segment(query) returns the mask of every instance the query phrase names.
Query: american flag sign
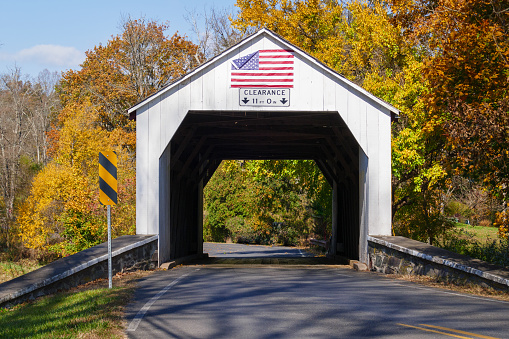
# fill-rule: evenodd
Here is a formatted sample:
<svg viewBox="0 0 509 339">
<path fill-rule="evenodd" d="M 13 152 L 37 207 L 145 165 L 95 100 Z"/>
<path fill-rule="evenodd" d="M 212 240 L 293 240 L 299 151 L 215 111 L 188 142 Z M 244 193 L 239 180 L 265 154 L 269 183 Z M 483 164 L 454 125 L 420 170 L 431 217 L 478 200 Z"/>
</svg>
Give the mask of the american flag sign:
<svg viewBox="0 0 509 339">
<path fill-rule="evenodd" d="M 236 59 L 232 61 L 231 72 L 231 88 L 293 88 L 294 74 L 294 55 L 292 50 L 280 49 L 271 49 L 269 50 L 261 50 Z"/>
</svg>

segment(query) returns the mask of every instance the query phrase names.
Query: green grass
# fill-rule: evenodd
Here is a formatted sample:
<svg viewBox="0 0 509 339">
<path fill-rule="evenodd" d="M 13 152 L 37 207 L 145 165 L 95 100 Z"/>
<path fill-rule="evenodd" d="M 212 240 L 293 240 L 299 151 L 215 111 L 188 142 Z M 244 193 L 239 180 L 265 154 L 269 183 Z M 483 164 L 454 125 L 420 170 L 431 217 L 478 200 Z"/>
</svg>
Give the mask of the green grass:
<svg viewBox="0 0 509 339">
<path fill-rule="evenodd" d="M 113 283 L 114 289 L 107 289 L 107 280 L 92 284 L 92 288 L 86 286 L 66 292 L 58 293 L 54 295 L 43 297 L 35 301 L 22 304 L 9 309 L 0 309 L 0 338 L 19 338 L 23 337 L 38 338 L 75 338 L 79 337 L 96 338 L 122 338 L 124 331 L 123 310 L 133 293 L 137 275 L 133 273 L 132 277 L 115 277 Z"/>
<path fill-rule="evenodd" d="M 474 239 L 480 242 L 484 243 L 489 240 L 493 240 L 498 239 L 498 228 L 494 227 L 482 226 L 477 226 L 469 225 L 461 223 L 456 223 L 457 230 L 465 232 L 472 235 Z"/>
<path fill-rule="evenodd" d="M 10 280 L 27 273 L 39 268 L 42 266 L 37 260 L 27 259 L 22 259 L 17 261 L 7 260 L 0 260 L 0 283 Z"/>
<path fill-rule="evenodd" d="M 439 238 L 436 245 L 456 253 L 462 254 L 501 266 L 509 267 L 509 240 L 501 239 L 498 238 L 497 228 L 480 226 L 474 226 L 458 223 L 455 228 L 451 229 Z"/>
</svg>

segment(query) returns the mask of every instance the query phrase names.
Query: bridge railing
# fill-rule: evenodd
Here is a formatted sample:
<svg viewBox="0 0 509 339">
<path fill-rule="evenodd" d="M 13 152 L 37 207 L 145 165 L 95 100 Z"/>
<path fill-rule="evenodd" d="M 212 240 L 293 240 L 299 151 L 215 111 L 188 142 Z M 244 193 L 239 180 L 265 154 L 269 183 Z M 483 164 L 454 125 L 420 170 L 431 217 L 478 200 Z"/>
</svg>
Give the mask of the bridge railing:
<svg viewBox="0 0 509 339">
<path fill-rule="evenodd" d="M 328 251 L 330 245 L 329 241 L 324 240 L 320 240 L 312 238 L 311 237 L 310 242 L 313 246 L 314 245 L 318 246 L 323 247 Z"/>
</svg>

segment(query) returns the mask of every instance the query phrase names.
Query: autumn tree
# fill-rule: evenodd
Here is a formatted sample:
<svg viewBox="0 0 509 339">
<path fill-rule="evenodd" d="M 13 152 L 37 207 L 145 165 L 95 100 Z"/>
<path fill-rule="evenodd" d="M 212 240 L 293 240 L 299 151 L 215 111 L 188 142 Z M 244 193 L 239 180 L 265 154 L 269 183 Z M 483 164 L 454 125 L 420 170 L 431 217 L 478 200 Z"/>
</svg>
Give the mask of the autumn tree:
<svg viewBox="0 0 509 339">
<path fill-rule="evenodd" d="M 115 149 L 121 165 L 117 173 L 121 188 L 133 174 L 129 166 L 129 153 L 121 146 L 122 138 L 99 127 L 96 122 L 99 113 L 91 103 L 66 105 L 60 113 L 61 125 L 57 147 L 52 154 L 52 161 L 35 177 L 31 190 L 31 194 L 24 203 L 19 219 L 20 236 L 26 247 L 35 250 L 34 254 L 43 255 L 48 251 L 57 255 L 70 254 L 97 244 L 105 240 L 106 232 L 106 219 L 98 201 L 98 168 L 97 161 L 99 152 L 106 149 Z M 113 218 L 113 232 L 118 235 L 132 232 L 131 225 L 119 222 L 118 218 Z M 124 208 L 123 203 L 132 203 L 132 199 L 119 190 L 119 209 Z M 117 208 L 113 208 L 113 215 L 117 214 Z"/>
<path fill-rule="evenodd" d="M 41 73 L 38 79 L 30 79 L 22 74 L 20 68 L 15 68 L 9 74 L 0 75 L 0 186 L 2 191 L 1 200 L 2 211 L 0 220 L 2 225 L 0 239 L 8 245 L 12 245 L 12 228 L 14 224 L 18 205 L 24 198 L 31 179 L 34 174 L 48 160 L 46 151 L 47 141 L 46 133 L 49 129 L 49 123 L 52 112 L 57 108 L 53 87 L 57 80 L 57 76 L 46 71 Z"/>
<path fill-rule="evenodd" d="M 35 178 L 30 195 L 23 205 L 19 221 L 20 235 L 25 246 L 38 256 L 51 255 L 64 256 L 89 247 L 105 240 L 106 220 L 104 210 L 98 203 L 98 155 L 100 151 L 109 150 L 117 151 L 118 158 L 118 203 L 112 210 L 112 229 L 114 236 L 135 232 L 135 139 L 135 123 L 128 120 L 127 109 L 138 102 L 187 72 L 197 64 L 196 55 L 198 47 L 176 32 L 172 37 L 165 34 L 168 25 L 142 19 L 138 20 L 127 19 L 122 22 L 122 33 L 111 38 L 105 46 L 100 45 L 86 53 L 87 57 L 79 69 L 65 72 L 57 88 L 62 108 L 55 118 L 52 130 L 48 133 L 50 141 L 49 150 L 51 161 Z"/>
<path fill-rule="evenodd" d="M 408 0 L 393 0 L 390 5 L 394 13 L 394 20 L 403 27 L 407 39 L 421 46 L 427 51 L 423 73 L 429 84 L 430 89 L 425 98 L 430 118 L 442 117 L 443 132 L 446 142 L 444 146 L 447 151 L 442 160 L 455 174 L 460 174 L 473 180 L 479 180 L 502 200 L 506 201 L 509 187 L 507 166 L 509 141 L 508 129 L 509 99 L 509 42 L 507 38 L 509 31 L 509 2 L 480 0 L 461 2 L 449 0 L 430 1 Z"/>
<path fill-rule="evenodd" d="M 236 5 L 240 10 L 238 16 L 231 22 L 234 26 L 242 30 L 265 27 L 273 31 L 304 50 L 338 72 L 358 84 L 362 84 L 368 74 L 389 70 L 393 72 L 400 71 L 405 61 L 406 46 L 397 28 L 390 24 L 386 9 L 381 2 L 375 2 L 354 1 L 347 3 L 336 0 L 330 1 L 320 0 L 298 1 L 287 1 L 279 0 L 275 1 L 259 0 L 254 1 L 238 0 Z"/>
<path fill-rule="evenodd" d="M 59 91 L 62 104 L 72 103 L 89 98 L 100 110 L 100 122 L 102 127 L 110 130 L 116 127 L 123 127 L 128 126 L 127 109 L 135 103 L 142 100 L 184 74 L 199 64 L 196 56 L 199 55 L 198 47 L 177 32 L 170 37 L 165 35 L 168 25 L 142 19 L 134 20 L 129 18 L 122 22 L 123 33 L 113 37 L 106 46 L 99 45 L 90 51 L 86 52 L 87 57 L 78 71 L 71 70 L 64 74 Z"/>
</svg>

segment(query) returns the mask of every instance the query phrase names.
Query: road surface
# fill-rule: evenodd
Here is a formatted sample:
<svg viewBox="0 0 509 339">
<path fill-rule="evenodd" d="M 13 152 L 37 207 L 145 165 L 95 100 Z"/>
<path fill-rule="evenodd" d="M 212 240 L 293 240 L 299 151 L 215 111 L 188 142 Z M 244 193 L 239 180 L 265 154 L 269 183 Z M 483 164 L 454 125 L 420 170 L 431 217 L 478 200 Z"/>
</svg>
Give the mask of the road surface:
<svg viewBox="0 0 509 339">
<path fill-rule="evenodd" d="M 211 243 L 204 243 L 204 253 L 208 253 L 210 257 L 227 258 L 288 258 L 311 257 L 314 255 L 295 247 L 272 246 L 237 244 Z"/>
<path fill-rule="evenodd" d="M 509 303 L 486 298 L 471 296 L 439 289 L 424 287 L 413 283 L 391 279 L 378 274 L 355 271 L 344 266 L 310 266 L 234 265 L 228 266 L 197 265 L 180 267 L 167 271 L 158 271 L 141 281 L 133 302 L 127 308 L 128 338 L 350 338 L 509 338 Z M 260 251 L 269 256 L 270 247 Z"/>
</svg>

